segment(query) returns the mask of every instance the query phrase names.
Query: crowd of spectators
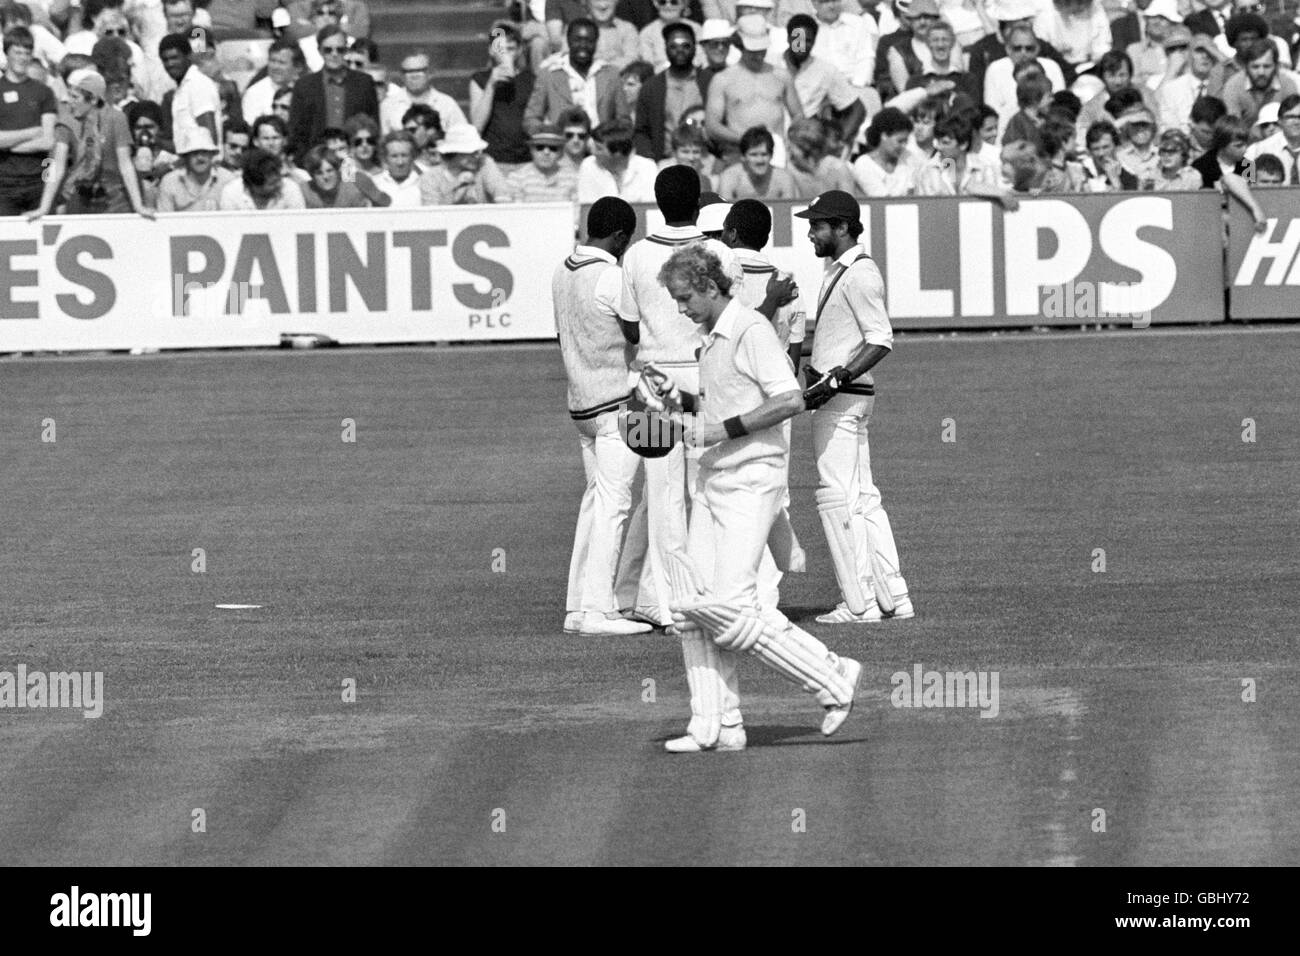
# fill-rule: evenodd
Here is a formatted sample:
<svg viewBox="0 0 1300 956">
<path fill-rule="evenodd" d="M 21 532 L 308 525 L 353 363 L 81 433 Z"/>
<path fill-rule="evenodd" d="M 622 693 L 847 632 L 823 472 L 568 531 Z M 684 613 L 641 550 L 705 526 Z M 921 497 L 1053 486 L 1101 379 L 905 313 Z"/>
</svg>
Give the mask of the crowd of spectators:
<svg viewBox="0 0 1300 956">
<path fill-rule="evenodd" d="M 826 0 L 509 0 L 485 41 L 484 64 L 463 90 L 437 89 L 431 55 L 419 52 L 389 63 L 369 36 L 371 14 L 362 0 L 142 0 L 0 0 L 3 54 L 0 82 L 0 215 L 307 208 L 593 200 L 610 195 L 648 203 L 658 168 L 687 164 L 724 200 L 802 198 L 840 188 L 862 197 L 981 195 L 1013 207 L 1017 196 L 1052 193 L 1219 188 L 1237 197 L 1263 223 L 1250 185 L 1300 184 L 1300 23 L 1291 0 Z"/>
</svg>

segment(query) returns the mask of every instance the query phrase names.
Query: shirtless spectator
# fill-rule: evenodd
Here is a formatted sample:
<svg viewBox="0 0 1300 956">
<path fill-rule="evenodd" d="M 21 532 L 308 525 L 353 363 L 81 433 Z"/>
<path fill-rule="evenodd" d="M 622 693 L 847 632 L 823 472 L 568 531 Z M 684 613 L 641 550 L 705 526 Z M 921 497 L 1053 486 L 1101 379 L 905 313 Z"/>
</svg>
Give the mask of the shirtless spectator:
<svg viewBox="0 0 1300 956">
<path fill-rule="evenodd" d="M 717 180 L 719 194 L 728 202 L 746 198 L 763 199 L 799 199 L 795 182 L 788 171 L 772 166 L 774 139 L 765 127 L 755 126 L 744 132 L 739 143 L 741 162 L 724 169 Z"/>
<path fill-rule="evenodd" d="M 723 145 L 739 144 L 748 131 L 759 128 L 768 136 L 771 164 L 784 166 L 784 144 L 769 131 L 785 129 L 787 115 L 791 122 L 803 118 L 803 110 L 791 76 L 786 71 L 774 69 L 765 59 L 769 44 L 767 25 L 763 17 L 743 16 L 738 24 L 737 37 L 742 53 L 740 62 L 719 74 L 710 85 L 706 107 L 706 130 L 711 138 Z M 757 195 L 749 194 L 733 198 L 763 198 Z"/>
</svg>

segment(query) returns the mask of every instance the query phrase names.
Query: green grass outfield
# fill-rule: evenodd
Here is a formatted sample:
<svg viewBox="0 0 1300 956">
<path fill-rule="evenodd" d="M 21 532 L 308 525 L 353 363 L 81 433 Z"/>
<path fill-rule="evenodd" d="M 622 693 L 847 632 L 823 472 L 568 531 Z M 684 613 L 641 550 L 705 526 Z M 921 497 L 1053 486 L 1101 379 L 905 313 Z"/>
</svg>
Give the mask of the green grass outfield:
<svg viewBox="0 0 1300 956">
<path fill-rule="evenodd" d="M 792 518 L 809 551 L 809 574 L 786 579 L 786 611 L 865 668 L 859 706 L 838 736 L 823 741 L 812 701 L 751 660 L 741 667 L 749 751 L 669 757 L 660 743 L 686 724 L 686 690 L 678 645 L 662 635 L 595 640 L 562 634 L 564 587 L 582 474 L 557 348 L 532 346 L 9 359 L 0 363 L 0 670 L 102 670 L 107 704 L 98 721 L 67 710 L 0 709 L 0 861 L 12 864 L 454 864 L 471 863 L 1300 864 L 1300 695 L 1296 695 L 1300 442 L 1296 397 L 1300 328 L 903 338 L 880 369 L 871 453 L 918 611 L 916 620 L 853 629 L 812 623 L 837 595 L 815 512 L 808 421 L 795 423 Z M 890 674 L 927 668 L 1000 672 L 1000 713 L 892 707 Z M 356 443 L 340 441 L 342 419 L 356 420 Z M 192 572 L 192 549 L 205 549 L 206 573 Z M 1243 679 L 1256 681 L 1256 703 L 1242 702 Z M 40 441 L 45 418 L 55 420 L 56 442 Z M 206 833 L 191 832 L 194 809 L 205 811 Z M 357 681 L 356 703 L 340 699 L 347 678 Z M 955 420 L 955 443 L 940 441 L 945 418 Z M 1256 442 L 1242 442 L 1244 418 L 1255 420 Z M 217 610 L 217 603 L 263 604 L 258 610 Z M 1095 549 L 1105 549 L 1106 572 L 1093 573 Z"/>
</svg>

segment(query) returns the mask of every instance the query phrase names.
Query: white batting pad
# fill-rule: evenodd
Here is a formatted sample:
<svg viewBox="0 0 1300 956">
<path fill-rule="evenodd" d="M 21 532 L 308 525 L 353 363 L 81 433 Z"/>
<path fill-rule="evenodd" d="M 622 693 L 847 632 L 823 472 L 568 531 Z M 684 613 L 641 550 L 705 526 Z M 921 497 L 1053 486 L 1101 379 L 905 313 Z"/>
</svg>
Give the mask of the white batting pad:
<svg viewBox="0 0 1300 956">
<path fill-rule="evenodd" d="M 719 652 L 712 640 L 696 629 L 682 635 L 682 649 L 691 702 L 691 718 L 687 731 L 701 746 L 710 747 L 716 744 L 720 731 L 723 706 L 724 683 L 719 670 Z"/>
<path fill-rule="evenodd" d="M 812 635 L 792 625 L 781 628 L 767 623 L 750 651 L 767 665 L 799 685 L 807 692 L 817 694 L 820 701 L 830 700 L 841 707 L 851 701 L 853 688 L 838 671 L 837 660 L 825 646 Z"/>
<path fill-rule="evenodd" d="M 848 506 L 844 498 L 833 489 L 820 487 L 815 494 L 818 510 L 822 523 L 838 584 L 847 607 L 853 614 L 862 614 L 867 610 L 868 602 L 859 579 Z"/>
</svg>

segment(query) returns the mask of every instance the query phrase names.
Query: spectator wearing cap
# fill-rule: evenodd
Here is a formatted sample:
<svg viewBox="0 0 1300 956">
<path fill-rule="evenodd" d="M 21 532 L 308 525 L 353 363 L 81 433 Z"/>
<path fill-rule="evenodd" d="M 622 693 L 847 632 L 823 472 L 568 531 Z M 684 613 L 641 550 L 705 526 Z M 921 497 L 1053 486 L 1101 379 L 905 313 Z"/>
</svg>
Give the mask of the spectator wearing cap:
<svg viewBox="0 0 1300 956">
<path fill-rule="evenodd" d="M 158 187 L 156 207 L 159 212 L 213 211 L 218 209 L 221 192 L 229 182 L 235 178 L 235 174 L 215 164 L 217 149 L 207 131 L 200 129 L 189 140 L 178 144 L 182 164 L 162 177 Z"/>
<path fill-rule="evenodd" d="M 431 62 L 427 53 L 419 52 L 404 57 L 401 62 L 402 85 L 390 88 L 380 108 L 379 119 L 382 131 L 386 133 L 401 128 L 401 118 L 409 107 L 417 103 L 424 103 L 432 107 L 439 113 L 444 131 L 450 132 L 452 128 L 468 122 L 457 101 L 434 87 L 431 81 Z"/>
<path fill-rule="evenodd" d="M 883 100 L 887 101 L 905 89 L 909 77 L 929 71 L 929 51 L 926 43 L 927 29 L 941 17 L 935 0 L 911 0 L 910 4 L 899 3 L 900 23 L 898 30 L 881 37 L 877 47 L 874 70 L 876 88 Z"/>
<path fill-rule="evenodd" d="M 686 29 L 691 31 L 698 60 L 695 65 L 703 65 L 703 52 L 698 47 L 700 25 L 685 18 L 685 0 L 654 0 L 658 16 L 639 30 L 639 59 L 652 65 L 655 71 L 661 71 L 670 65 L 666 47 L 668 35 L 666 27 L 679 24 Z"/>
<path fill-rule="evenodd" d="M 191 62 L 192 50 L 189 39 L 178 35 L 167 35 L 159 42 L 159 54 L 168 75 L 178 86 L 171 95 L 170 116 L 171 121 L 170 132 L 172 139 L 191 141 L 196 129 L 206 129 L 214 142 L 220 145 L 220 128 L 223 121 L 220 93 L 217 85 Z"/>
<path fill-rule="evenodd" d="M 536 82 L 536 76 L 527 66 L 521 34 L 516 25 L 507 21 L 498 21 L 492 28 L 489 49 L 490 67 L 472 74 L 469 85 L 469 120 L 488 145 L 486 153 L 501 166 L 504 173 L 527 163 L 530 156 L 524 125 L 525 111 Z"/>
<path fill-rule="evenodd" d="M 527 139 L 532 161 L 516 169 L 507 176 L 508 188 L 515 202 L 575 201 L 577 197 L 577 170 L 568 164 L 560 162 L 566 139 L 557 126 L 545 125 Z"/>
<path fill-rule="evenodd" d="M 247 155 L 240 175 L 227 184 L 220 193 L 219 210 L 247 211 L 306 209 L 304 197 L 298 184 L 284 175 L 282 162 L 280 157 L 254 147 Z"/>
<path fill-rule="evenodd" d="M 1040 9 L 1035 0 L 992 0 L 988 8 L 988 13 L 997 23 L 997 30 L 974 43 L 966 49 L 967 69 L 977 89 L 984 90 L 987 70 L 992 63 L 1007 56 L 1006 43 L 1009 30 L 1018 27 L 1027 27 L 1033 32 L 1035 21 Z M 1062 73 L 1063 86 L 1072 83 L 1074 79 L 1074 70 L 1056 49 L 1049 43 L 1035 36 L 1038 46 L 1038 56 L 1053 61 Z M 881 72 L 878 60 L 877 75 Z"/>
<path fill-rule="evenodd" d="M 382 143 L 382 152 L 384 163 L 384 170 L 373 177 L 374 187 L 389 197 L 393 208 L 416 208 L 422 204 L 421 191 L 421 174 L 414 168 L 417 149 L 413 136 L 404 130 L 397 130 L 385 136 Z"/>
<path fill-rule="evenodd" d="M 985 73 L 983 101 L 998 112 L 1002 131 L 1019 108 L 1016 91 L 1020 72 L 1035 63 L 1047 79 L 1053 92 L 1065 90 L 1065 81 L 1061 69 L 1054 61 L 1040 55 L 1041 48 L 1032 28 L 1017 26 L 1006 31 L 1006 57 L 991 63 Z M 1131 79 L 1131 64 L 1128 75 Z"/>
<path fill-rule="evenodd" d="M 874 71 L 876 46 L 879 40 L 879 29 L 874 18 L 846 10 L 845 0 L 812 0 L 818 27 L 812 47 L 812 54 L 836 69 L 859 94 L 871 85 Z M 851 5 L 856 12 L 856 2 Z"/>
<path fill-rule="evenodd" d="M 1278 127 L 1276 132 L 1252 144 L 1247 151 L 1246 159 L 1252 162 L 1264 155 L 1272 155 L 1278 159 L 1283 169 L 1283 181 L 1286 185 L 1295 186 L 1300 185 L 1300 95 L 1290 95 L 1278 104 Z"/>
<path fill-rule="evenodd" d="M 321 143 L 309 150 L 303 161 L 303 168 L 310 178 L 302 188 L 306 208 L 350 208 L 391 205 L 391 197 L 375 188 L 372 180 L 369 176 L 349 179 L 343 175 L 344 163 L 336 151 Z M 363 182 L 369 185 L 370 197 L 362 188 Z"/>
<path fill-rule="evenodd" d="M 630 63 L 638 59 L 639 51 L 639 37 L 637 29 L 629 22 L 617 17 L 615 12 L 616 0 L 587 0 L 587 16 L 597 25 L 598 33 L 595 60 L 611 65 L 617 70 L 621 70 Z"/>
<path fill-rule="evenodd" d="M 739 27 L 742 19 L 761 18 L 768 35 L 768 45 L 765 56 L 767 62 L 778 70 L 783 64 L 783 58 L 788 42 L 786 31 L 776 23 L 775 11 L 776 7 L 775 0 L 738 0 L 735 6 L 736 12 L 735 21 Z"/>
<path fill-rule="evenodd" d="M 653 160 L 633 154 L 633 128 L 627 120 L 616 120 L 598 127 L 592 132 L 593 154 L 582 161 L 578 174 L 578 201 L 583 204 L 589 204 L 605 196 L 615 196 L 631 203 L 654 202 L 654 185 L 658 170 Z"/>
<path fill-rule="evenodd" d="M 705 21 L 699 35 L 699 47 L 703 54 L 703 66 L 699 68 L 706 96 L 709 82 L 728 67 L 740 61 L 740 50 L 734 39 L 735 28 L 730 21 L 723 19 L 710 19 Z"/>
<path fill-rule="evenodd" d="M 1253 125 L 1251 133 L 1252 141 L 1256 143 L 1265 139 L 1277 132 L 1279 127 L 1280 107 L 1280 102 L 1270 102 L 1261 107 Z"/>
<path fill-rule="evenodd" d="M 663 25 L 662 32 L 668 64 L 667 69 L 653 75 L 643 84 L 636 104 L 634 142 L 637 153 L 656 161 L 662 160 L 669 155 L 669 140 L 680 125 L 683 117 L 692 107 L 705 105 L 707 94 L 707 84 L 703 70 L 696 65 L 697 46 L 694 31 L 680 22 Z"/>
<path fill-rule="evenodd" d="M 241 111 L 244 118 L 251 119 L 270 113 L 274 97 L 282 90 L 292 89 L 305 65 L 301 49 L 296 43 L 283 39 L 276 39 L 269 48 L 265 76 L 250 83 L 243 93 L 241 104 Z"/>
<path fill-rule="evenodd" d="M 1184 31 L 1183 19 L 1178 10 L 1177 0 L 1152 0 L 1145 12 L 1145 37 L 1139 42 L 1131 44 L 1124 48 L 1134 66 L 1134 84 L 1154 89 L 1166 74 L 1168 59 L 1164 41 L 1177 31 Z M 1186 43 L 1190 43 L 1190 33 Z"/>
<path fill-rule="evenodd" d="M 61 188 L 68 214 L 124 213 L 133 211 L 147 218 L 153 218 L 152 212 L 145 206 L 131 157 L 131 134 L 125 115 L 105 101 L 106 84 L 102 76 L 90 69 L 80 69 L 68 76 L 69 95 L 66 110 L 59 115 L 52 163 L 38 208 L 27 216 L 32 220 L 50 211 Z"/>
<path fill-rule="evenodd" d="M 805 14 L 794 14 L 787 23 L 787 48 L 783 56 L 785 69 L 791 74 L 805 118 L 820 117 L 839 126 L 841 140 L 853 142 L 866 115 L 866 109 L 858 93 L 840 71 L 813 53 L 820 28 L 817 20 Z"/>
<path fill-rule="evenodd" d="M 1188 135 L 1179 129 L 1166 129 L 1160 136 L 1157 148 L 1158 163 L 1153 178 L 1153 189 L 1157 191 L 1173 191 L 1196 190 L 1201 187 L 1201 175 L 1189 165 L 1191 145 Z"/>
<path fill-rule="evenodd" d="M 1300 76 L 1291 71 L 1279 68 L 1277 48 L 1265 37 L 1239 48 L 1238 57 L 1245 66 L 1245 70 L 1236 74 L 1225 82 L 1222 97 L 1229 113 L 1242 117 L 1249 126 L 1253 126 L 1260 109 L 1266 104 L 1279 103 L 1287 97 L 1300 92 Z"/>
<path fill-rule="evenodd" d="M 443 163 L 421 174 L 419 182 L 422 205 L 449 205 L 511 202 L 511 192 L 508 184 L 493 160 L 484 154 L 487 144 L 467 123 L 449 131 L 437 147 Z"/>
<path fill-rule="evenodd" d="M 1210 37 L 1203 35 L 1194 35 L 1184 25 L 1173 28 L 1164 43 L 1167 59 L 1166 73 L 1155 89 L 1156 113 L 1161 129 L 1178 129 L 1188 133 L 1193 103 L 1207 94 L 1211 71 L 1223 57 Z"/>
<path fill-rule="evenodd" d="M 773 152 L 771 163 L 779 168 L 785 165 L 783 136 L 787 115 L 791 122 L 804 118 L 804 111 L 792 77 L 786 70 L 774 68 L 766 59 L 770 41 L 765 19 L 749 14 L 738 22 L 737 33 L 742 50 L 740 62 L 721 73 L 710 83 L 706 108 L 706 130 L 714 141 L 725 146 L 737 147 L 748 129 L 759 127 L 769 131 Z"/>
<path fill-rule="evenodd" d="M 1112 48 L 1112 35 L 1110 19 L 1101 0 L 1052 0 L 1035 19 L 1035 33 L 1040 39 L 1053 45 L 1070 65 L 1078 69 L 1097 62 L 1101 56 Z M 1156 0 L 1157 3 L 1167 3 L 1176 10 L 1176 0 Z"/>
<path fill-rule="evenodd" d="M 327 127 L 342 127 L 353 115 L 362 114 L 379 120 L 379 106 L 373 82 L 363 73 L 348 69 L 344 61 L 347 44 L 346 34 L 337 25 L 324 27 L 317 35 L 318 45 L 324 60 L 324 67 L 318 72 L 300 76 L 293 87 L 292 107 L 288 127 L 290 150 L 296 155 L 305 155 L 306 151 L 319 142 L 322 131 Z"/>
<path fill-rule="evenodd" d="M 30 29 L 16 25 L 4 33 L 3 41 L 6 63 L 0 82 L 0 216 L 18 215 L 39 208 L 44 194 L 50 194 L 49 183 L 43 179 L 47 154 L 56 144 L 57 103 L 50 87 L 29 78 L 28 72 L 34 53 L 34 42 Z"/>
<path fill-rule="evenodd" d="M 1141 189 L 1152 188 L 1158 164 L 1158 154 L 1155 144 L 1156 122 L 1153 114 L 1144 106 L 1137 105 L 1118 116 L 1115 124 L 1124 143 L 1116 150 L 1116 158 L 1122 167 L 1137 178 Z"/>
<path fill-rule="evenodd" d="M 629 117 L 630 111 L 624 95 L 621 78 L 617 69 L 596 59 L 595 55 L 598 32 L 596 24 L 587 17 L 569 22 L 566 32 L 568 51 L 560 58 L 556 67 L 538 76 L 536 85 L 525 110 L 524 128 L 530 135 L 544 124 L 556 124 L 564 112 L 574 106 L 582 108 L 594 126 Z"/>
</svg>

